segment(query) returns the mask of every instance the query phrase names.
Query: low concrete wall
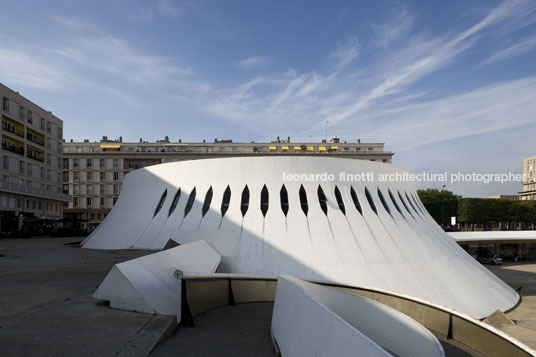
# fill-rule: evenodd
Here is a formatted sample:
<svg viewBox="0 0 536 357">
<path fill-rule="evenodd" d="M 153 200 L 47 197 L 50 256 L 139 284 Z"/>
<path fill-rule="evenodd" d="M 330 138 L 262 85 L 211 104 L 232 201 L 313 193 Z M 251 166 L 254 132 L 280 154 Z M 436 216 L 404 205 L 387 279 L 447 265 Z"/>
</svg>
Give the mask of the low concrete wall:
<svg viewBox="0 0 536 357">
<path fill-rule="evenodd" d="M 278 279 L 278 290 L 289 285 L 280 283 L 287 281 L 291 282 L 294 287 L 310 295 L 310 297 L 341 318 L 346 322 L 375 342 L 384 349 L 399 356 L 444 356 L 443 348 L 435 336 L 427 329 L 406 315 L 388 306 L 367 298 L 337 289 L 303 281 L 292 277 L 283 276 Z M 301 313 L 298 311 L 289 315 L 285 319 L 293 319 L 295 315 Z M 325 328 L 329 330 L 330 322 L 324 321 Z M 287 303 L 292 304 L 292 302 L 281 301 L 280 303 Z M 276 308 L 278 303 L 276 298 Z M 302 312 L 306 315 L 307 311 Z"/>
<path fill-rule="evenodd" d="M 298 280 L 290 277 L 279 277 L 272 321 L 272 333 L 283 356 L 353 356 L 357 355 L 368 356 L 391 356 L 388 352 L 317 300 L 300 284 Z"/>
<path fill-rule="evenodd" d="M 459 342 L 487 356 L 536 356 L 536 352 L 503 332 L 468 316 L 433 303 L 396 293 L 369 288 L 361 288 L 323 282 L 318 283 L 370 298 L 383 304 L 390 306 L 415 320 L 431 331 L 436 332 L 445 337 Z M 212 274 L 208 275 L 194 274 L 184 274 L 182 282 L 184 298 L 182 302 L 184 311 L 188 311 L 190 319 L 206 311 L 237 302 L 273 301 L 274 297 L 272 291 L 268 286 L 275 286 L 277 280 L 272 277 L 263 277 L 234 274 Z M 235 298 L 235 294 L 240 297 Z"/>
</svg>

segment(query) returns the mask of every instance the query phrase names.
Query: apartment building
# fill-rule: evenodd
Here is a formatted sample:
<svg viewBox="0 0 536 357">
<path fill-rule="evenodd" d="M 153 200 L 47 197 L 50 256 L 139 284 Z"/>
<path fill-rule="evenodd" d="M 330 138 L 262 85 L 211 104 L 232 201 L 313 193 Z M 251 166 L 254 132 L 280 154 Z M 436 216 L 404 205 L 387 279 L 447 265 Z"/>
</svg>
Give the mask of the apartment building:
<svg viewBox="0 0 536 357">
<path fill-rule="evenodd" d="M 121 138 L 117 140 L 109 140 L 105 137 L 98 142 L 66 142 L 63 147 L 64 153 L 62 178 L 63 182 L 62 192 L 72 198 L 64 207 L 65 217 L 85 220 L 88 229 L 92 230 L 104 219 L 118 199 L 124 177 L 131 171 L 147 166 L 176 161 L 198 159 L 229 157 L 284 155 L 308 155 L 329 156 L 376 161 L 390 163 L 394 153 L 384 151 L 384 143 L 361 143 L 359 139 L 353 143 L 342 142 L 337 137 L 328 142 L 323 139 L 321 143 L 303 142 L 291 142 L 290 138 L 280 139 L 267 143 L 238 143 L 231 140 L 220 140 L 216 139 L 212 142 L 171 142 L 167 137 L 163 140 L 155 142 L 146 142 L 141 139 L 137 142 L 123 142 Z"/>
<path fill-rule="evenodd" d="M 1 166 L 0 203 L 0 211 L 2 227 L 2 231 L 6 231 L 24 217 L 53 218 L 63 218 L 63 204 L 69 202 L 69 197 L 62 192 L 63 138 L 63 121 L 44 109 L 0 83 L 0 95 L 2 102 L 2 126 L 1 131 L 2 143 L 0 151 Z"/>
<path fill-rule="evenodd" d="M 532 156 L 524 159 L 523 164 L 523 172 L 524 176 L 523 183 L 523 190 L 518 194 L 521 200 L 536 200 L 536 156 Z"/>
</svg>

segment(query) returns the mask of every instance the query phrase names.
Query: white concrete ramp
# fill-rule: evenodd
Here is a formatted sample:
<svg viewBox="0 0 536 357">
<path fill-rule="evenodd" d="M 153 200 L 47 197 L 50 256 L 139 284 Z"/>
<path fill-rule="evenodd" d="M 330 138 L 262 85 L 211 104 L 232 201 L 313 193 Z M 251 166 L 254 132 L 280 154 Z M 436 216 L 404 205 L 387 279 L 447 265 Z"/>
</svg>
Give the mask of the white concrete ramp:
<svg viewBox="0 0 536 357">
<path fill-rule="evenodd" d="M 393 354 L 400 356 L 445 356 L 444 351 L 440 343 L 431 332 L 411 318 L 387 306 L 367 298 L 332 288 L 308 282 L 289 276 L 279 276 L 272 322 L 272 333 L 283 355 L 301 356 L 320 355 L 349 356 L 361 355 L 366 356 L 381 356 Z"/>
<path fill-rule="evenodd" d="M 194 242 L 128 261 L 115 265 L 108 274 L 93 296 L 96 299 L 110 301 L 110 306 L 114 308 L 153 314 L 176 315 L 180 322 L 181 300 L 181 291 L 180 280 L 175 279 L 174 272 L 179 269 L 184 272 L 209 274 L 216 271 L 221 261 L 221 255 L 203 240 Z"/>
</svg>

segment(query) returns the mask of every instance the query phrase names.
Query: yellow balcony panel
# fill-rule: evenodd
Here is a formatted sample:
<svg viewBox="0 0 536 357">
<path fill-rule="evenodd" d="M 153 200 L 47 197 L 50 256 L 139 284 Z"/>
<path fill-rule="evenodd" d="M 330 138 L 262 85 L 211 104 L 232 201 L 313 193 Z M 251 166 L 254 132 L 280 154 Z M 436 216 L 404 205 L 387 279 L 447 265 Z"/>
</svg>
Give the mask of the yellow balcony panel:
<svg viewBox="0 0 536 357">
<path fill-rule="evenodd" d="M 305 149 L 308 151 L 314 151 L 314 147 L 310 146 L 309 146 Z"/>
<path fill-rule="evenodd" d="M 320 146 L 319 149 L 319 151 L 325 152 L 327 150 L 326 147 L 322 146 Z"/>
<path fill-rule="evenodd" d="M 24 137 L 24 125 L 3 115 L 2 118 L 2 129 L 9 132 L 21 137 Z"/>
<path fill-rule="evenodd" d="M 329 149 L 333 150 L 337 150 L 340 148 L 337 146 L 331 146 L 331 148 Z"/>
<path fill-rule="evenodd" d="M 276 149 L 276 147 L 274 146 L 270 146 L 269 149 L 271 151 L 275 151 Z"/>
<path fill-rule="evenodd" d="M 119 144 L 101 144 L 100 147 L 102 149 L 120 149 L 121 147 L 121 145 Z"/>
<path fill-rule="evenodd" d="M 283 146 L 280 148 L 284 151 L 288 151 L 289 147 L 287 146 Z"/>
<path fill-rule="evenodd" d="M 27 139 L 37 144 L 44 146 L 45 140 L 45 136 L 42 134 L 29 128 L 27 128 Z"/>
<path fill-rule="evenodd" d="M 302 148 L 299 146 L 294 146 L 294 150 L 297 151 L 301 151 Z"/>
<path fill-rule="evenodd" d="M 5 135 L 2 135 L 2 149 L 8 151 L 21 155 L 24 155 L 24 144 L 21 142 Z"/>
</svg>

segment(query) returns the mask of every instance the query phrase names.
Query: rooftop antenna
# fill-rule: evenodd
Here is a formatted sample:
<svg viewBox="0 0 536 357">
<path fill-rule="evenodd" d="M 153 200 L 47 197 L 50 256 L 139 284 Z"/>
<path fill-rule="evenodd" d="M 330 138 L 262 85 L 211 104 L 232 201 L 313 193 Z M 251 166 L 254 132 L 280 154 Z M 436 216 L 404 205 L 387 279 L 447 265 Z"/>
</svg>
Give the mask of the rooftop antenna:
<svg viewBox="0 0 536 357">
<path fill-rule="evenodd" d="M 326 119 L 325 126 L 325 140 L 327 144 L 327 132 L 328 122 Z"/>
</svg>

